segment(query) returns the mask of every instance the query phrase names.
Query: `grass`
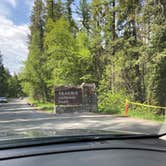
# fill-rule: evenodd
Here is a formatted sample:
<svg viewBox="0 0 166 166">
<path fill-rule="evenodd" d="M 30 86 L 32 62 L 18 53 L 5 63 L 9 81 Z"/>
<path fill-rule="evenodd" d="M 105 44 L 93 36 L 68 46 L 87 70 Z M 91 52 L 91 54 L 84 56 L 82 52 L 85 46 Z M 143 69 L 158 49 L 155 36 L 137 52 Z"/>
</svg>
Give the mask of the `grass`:
<svg viewBox="0 0 166 166">
<path fill-rule="evenodd" d="M 128 113 L 129 117 L 131 117 L 143 119 L 156 121 L 163 122 L 165 120 L 166 116 L 162 115 L 158 115 L 157 112 L 158 110 L 156 109 L 144 107 L 138 106 L 134 107 L 130 106 L 129 108 L 129 112 Z"/>
<path fill-rule="evenodd" d="M 35 106 L 36 107 L 40 110 L 47 112 L 51 112 L 50 113 L 54 111 L 54 104 L 50 102 L 45 103 L 40 101 L 37 101 L 32 99 L 28 99 L 28 102 Z"/>
</svg>

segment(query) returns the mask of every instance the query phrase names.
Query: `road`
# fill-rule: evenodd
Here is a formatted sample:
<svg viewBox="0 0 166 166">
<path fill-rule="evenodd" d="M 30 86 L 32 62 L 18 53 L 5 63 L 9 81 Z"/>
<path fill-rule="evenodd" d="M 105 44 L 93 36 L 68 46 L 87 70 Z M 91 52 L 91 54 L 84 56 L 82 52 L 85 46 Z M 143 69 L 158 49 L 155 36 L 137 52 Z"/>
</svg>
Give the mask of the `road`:
<svg viewBox="0 0 166 166">
<path fill-rule="evenodd" d="M 43 135 L 44 136 L 48 134 L 51 135 L 55 135 L 58 131 L 70 129 L 74 133 L 76 133 L 78 129 L 85 129 L 81 131 L 90 130 L 90 131 L 95 130 L 111 130 L 130 131 L 138 133 L 156 133 L 161 129 L 161 124 L 157 122 L 147 121 L 149 120 L 143 120 L 126 117 L 121 117 L 110 115 L 106 115 L 94 113 L 81 113 L 61 114 L 57 115 L 53 113 L 44 113 L 46 112 L 36 110 L 34 107 L 30 107 L 24 100 L 14 99 L 9 102 L 10 103 L 4 104 L 0 104 L 0 139 L 10 138 L 25 137 L 34 135 Z M 42 134 L 41 133 L 42 130 Z"/>
</svg>

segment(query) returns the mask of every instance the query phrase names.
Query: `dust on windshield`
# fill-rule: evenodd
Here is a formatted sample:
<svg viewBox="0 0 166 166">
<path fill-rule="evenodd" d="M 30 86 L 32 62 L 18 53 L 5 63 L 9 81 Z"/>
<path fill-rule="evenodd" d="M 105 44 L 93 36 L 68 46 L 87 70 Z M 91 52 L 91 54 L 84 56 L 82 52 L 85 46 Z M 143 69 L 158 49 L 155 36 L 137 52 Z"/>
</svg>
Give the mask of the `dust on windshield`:
<svg viewBox="0 0 166 166">
<path fill-rule="evenodd" d="M 10 1 L 2 0 L 0 7 L 0 123 L 1 129 L 0 134 L 1 140 L 5 139 L 79 134 L 110 133 L 159 134 L 166 133 L 165 120 L 166 98 L 166 4 L 164 0 L 159 1 L 149 0 L 128 1 L 114 0 L 32 0 L 26 1 L 16 0 Z"/>
</svg>

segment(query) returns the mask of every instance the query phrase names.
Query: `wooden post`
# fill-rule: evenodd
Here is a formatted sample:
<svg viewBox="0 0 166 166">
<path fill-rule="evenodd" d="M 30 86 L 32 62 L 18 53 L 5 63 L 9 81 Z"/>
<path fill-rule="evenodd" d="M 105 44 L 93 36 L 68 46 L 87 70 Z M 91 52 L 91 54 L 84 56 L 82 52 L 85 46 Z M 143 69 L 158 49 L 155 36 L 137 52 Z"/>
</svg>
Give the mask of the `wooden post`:
<svg viewBox="0 0 166 166">
<path fill-rule="evenodd" d="M 126 98 L 125 107 L 125 116 L 128 116 L 129 104 L 129 102 Z"/>
</svg>

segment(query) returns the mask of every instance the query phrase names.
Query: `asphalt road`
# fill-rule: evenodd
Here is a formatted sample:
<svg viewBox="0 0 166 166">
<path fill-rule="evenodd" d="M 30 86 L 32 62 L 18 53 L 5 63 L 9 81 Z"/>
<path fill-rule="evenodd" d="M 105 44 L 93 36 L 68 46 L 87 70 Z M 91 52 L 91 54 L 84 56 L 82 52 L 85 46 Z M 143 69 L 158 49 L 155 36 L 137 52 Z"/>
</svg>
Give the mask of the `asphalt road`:
<svg viewBox="0 0 166 166">
<path fill-rule="evenodd" d="M 109 131 L 113 130 L 124 131 L 131 131 L 137 133 L 158 133 L 162 125 L 161 123 L 145 120 L 143 120 L 126 117 L 120 117 L 111 115 L 107 115 L 92 113 L 81 113 L 61 114 L 57 115 L 53 113 L 44 113 L 46 112 L 36 110 L 34 107 L 30 107 L 24 100 L 14 99 L 9 102 L 10 103 L 4 104 L 0 104 L 0 139 L 16 138 L 23 137 L 40 136 L 55 135 L 59 132 L 63 130 L 67 133 L 69 128 L 75 135 L 79 129 L 83 129 L 80 131 L 88 131 L 90 132 L 96 130 L 105 130 Z"/>
</svg>

